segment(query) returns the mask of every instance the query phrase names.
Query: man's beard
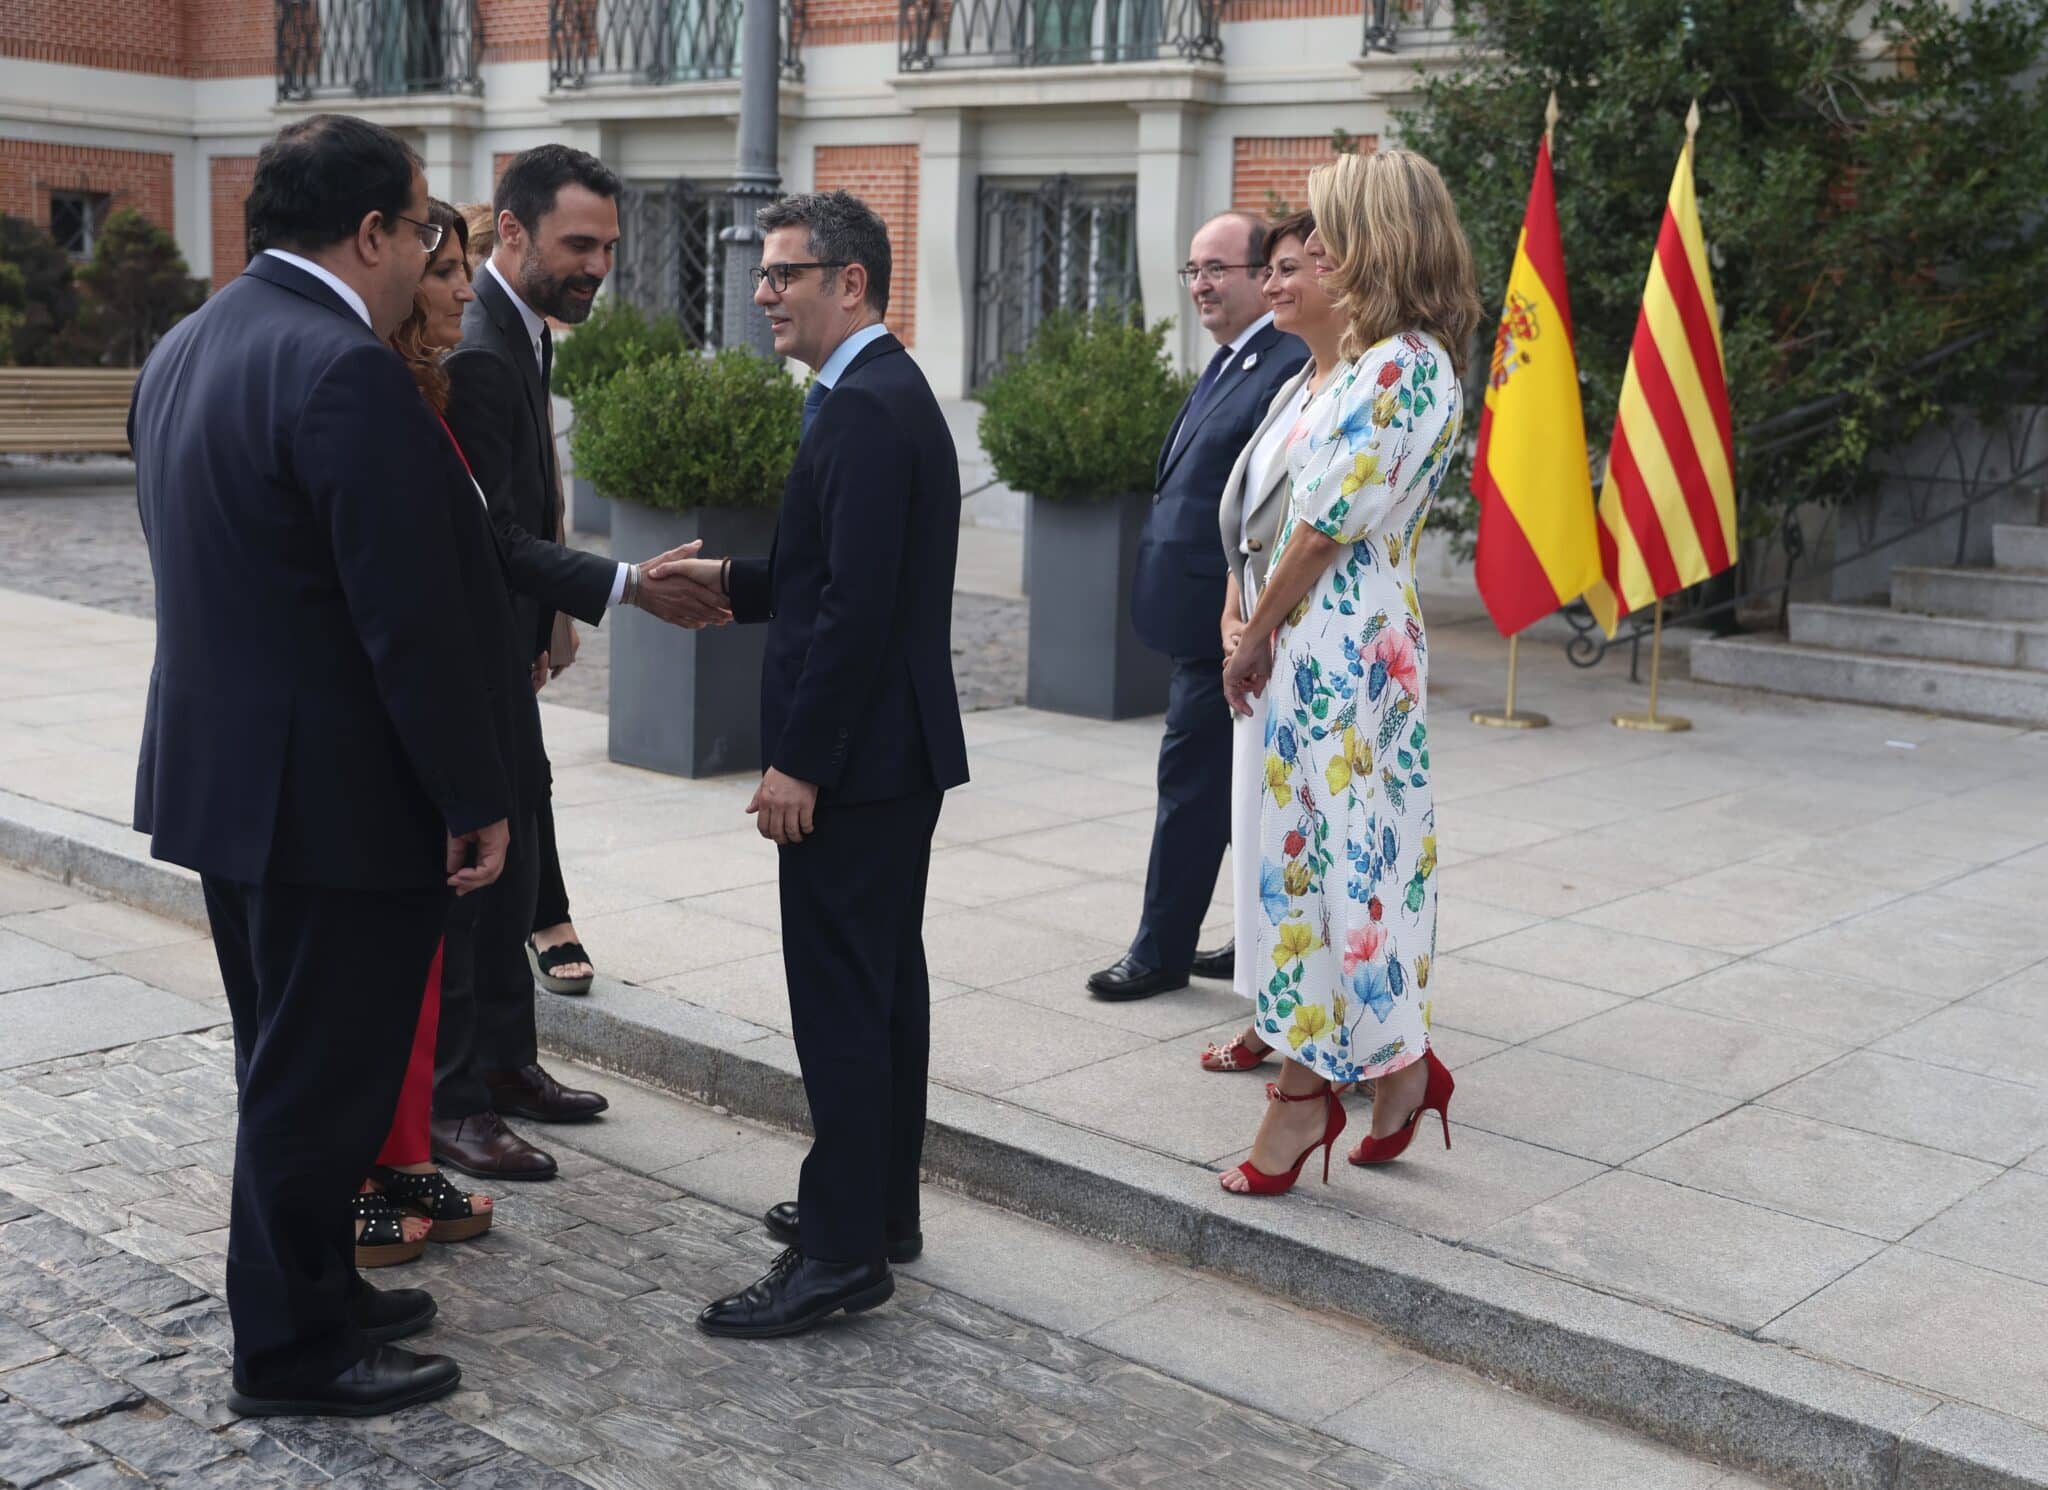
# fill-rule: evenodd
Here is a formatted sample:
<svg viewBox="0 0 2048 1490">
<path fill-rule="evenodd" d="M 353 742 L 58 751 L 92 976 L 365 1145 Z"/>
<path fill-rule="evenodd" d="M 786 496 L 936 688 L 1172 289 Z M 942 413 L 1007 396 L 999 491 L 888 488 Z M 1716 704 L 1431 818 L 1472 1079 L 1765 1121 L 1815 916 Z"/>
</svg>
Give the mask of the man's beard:
<svg viewBox="0 0 2048 1490">
<path fill-rule="evenodd" d="M 580 324 L 588 319 L 594 305 L 595 292 L 602 286 L 603 278 L 579 274 L 558 278 L 549 273 L 541 261 L 535 247 L 530 241 L 520 264 L 519 286 L 522 297 L 533 310 L 568 325 Z M 589 290 L 591 298 L 581 298 L 570 293 L 576 290 Z"/>
</svg>

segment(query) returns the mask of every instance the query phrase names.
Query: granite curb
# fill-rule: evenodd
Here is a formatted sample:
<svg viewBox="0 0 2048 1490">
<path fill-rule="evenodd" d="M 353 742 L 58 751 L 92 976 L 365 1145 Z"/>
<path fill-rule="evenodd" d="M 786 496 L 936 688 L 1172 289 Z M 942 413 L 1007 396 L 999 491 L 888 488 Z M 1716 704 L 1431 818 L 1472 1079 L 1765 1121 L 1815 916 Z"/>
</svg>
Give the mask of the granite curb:
<svg viewBox="0 0 2048 1490">
<path fill-rule="evenodd" d="M 1227 1207 L 1207 1169 L 973 1092 L 933 1087 L 926 1154 L 927 1176 L 1041 1221 L 1165 1254 L 1304 1302 L 1338 1307 L 1422 1352 L 1469 1367 L 1531 1393 L 1793 1486 L 1824 1490 L 2048 1490 L 2048 1433 L 2016 1420 L 1499 1259 L 1312 1203 Z M 540 1034 L 549 1049 L 759 1121 L 800 1130 L 809 1122 L 793 1044 L 780 1033 L 601 976 L 587 998 L 541 997 Z M 140 836 L 106 821 L 0 791 L 0 856 L 192 924 L 205 925 L 196 877 L 148 859 Z"/>
</svg>

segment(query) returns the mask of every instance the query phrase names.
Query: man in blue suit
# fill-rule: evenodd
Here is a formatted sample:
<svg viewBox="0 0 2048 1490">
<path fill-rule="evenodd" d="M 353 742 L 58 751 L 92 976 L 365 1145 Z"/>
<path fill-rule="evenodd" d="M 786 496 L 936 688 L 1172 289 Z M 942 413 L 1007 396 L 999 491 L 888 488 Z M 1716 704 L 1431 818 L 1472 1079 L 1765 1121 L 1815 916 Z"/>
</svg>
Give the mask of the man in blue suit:
<svg viewBox="0 0 2048 1490">
<path fill-rule="evenodd" d="M 434 1301 L 420 1290 L 372 1291 L 354 1269 L 348 1200 L 372 1165 L 391 1122 L 449 898 L 493 882 L 505 861 L 509 796 L 479 644 L 461 596 L 474 556 L 460 545 L 446 492 L 467 477 L 388 337 L 403 320 L 438 239 L 418 158 L 392 133 L 358 119 L 323 115 L 289 126 L 261 152 L 245 213 L 255 257 L 245 273 L 167 335 L 140 372 L 129 424 L 156 596 L 156 648 L 137 778 L 135 822 L 159 857 L 199 871 L 234 1029 L 239 1099 L 226 1282 L 234 1335 L 232 1409 L 246 1415 L 387 1412 L 455 1390 L 455 1363 L 388 1344 L 431 1323 Z"/>
<path fill-rule="evenodd" d="M 795 1201 L 772 1207 L 765 1227 L 789 1247 L 755 1285 L 704 1308 L 699 1327 L 713 1335 L 756 1338 L 800 1333 L 833 1314 L 874 1308 L 894 1292 L 890 1266 L 921 1251 L 918 1192 L 929 1041 L 929 984 L 921 931 L 932 839 L 944 793 L 969 777 L 949 642 L 960 510 L 957 458 L 941 409 L 917 366 L 884 326 L 893 260 L 885 227 L 870 208 L 846 192 L 787 197 L 759 214 L 765 239 L 754 299 L 772 324 L 776 352 L 816 368 L 771 553 L 766 559 L 684 560 L 677 566 L 717 584 L 737 621 L 768 623 L 760 714 L 766 770 L 749 810 L 763 835 L 779 845 L 783 945 L 793 1029 L 815 1133 Z"/>
<path fill-rule="evenodd" d="M 1087 979 L 1096 998 L 1126 1002 L 1185 987 L 1193 974 L 1228 979 L 1235 968 L 1232 947 L 1198 953 L 1197 940 L 1230 837 L 1231 716 L 1223 698 L 1221 629 L 1228 565 L 1216 531 L 1222 490 L 1244 445 L 1252 437 L 1275 394 L 1304 364 L 1308 350 L 1299 339 L 1275 329 L 1262 297 L 1265 224 L 1249 213 L 1230 212 L 1208 221 L 1196 234 L 1180 277 L 1217 349 L 1171 429 L 1159 459 L 1153 503 L 1139 547 L 1133 589 L 1133 622 L 1141 641 L 1174 659 L 1158 770 L 1158 803 L 1140 928 L 1126 956 Z"/>
</svg>

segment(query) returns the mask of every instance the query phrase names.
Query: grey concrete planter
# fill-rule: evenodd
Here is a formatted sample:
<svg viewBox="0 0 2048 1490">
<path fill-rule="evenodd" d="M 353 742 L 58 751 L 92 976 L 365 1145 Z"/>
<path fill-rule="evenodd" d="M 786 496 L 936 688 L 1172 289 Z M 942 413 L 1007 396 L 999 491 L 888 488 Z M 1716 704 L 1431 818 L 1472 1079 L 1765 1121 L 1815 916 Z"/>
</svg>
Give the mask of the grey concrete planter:
<svg viewBox="0 0 2048 1490">
<path fill-rule="evenodd" d="M 609 755 L 614 761 L 692 778 L 760 768 L 759 695 L 766 627 L 752 624 L 686 632 L 636 609 L 622 607 L 612 614 Z M 700 537 L 707 557 L 766 557 L 777 516 L 773 509 L 702 508 L 684 512 L 652 508 L 617 499 L 611 505 L 613 553 L 636 562 Z"/>
<path fill-rule="evenodd" d="M 1026 527 L 1026 573 L 1030 576 L 1029 637 L 1026 702 L 1030 707 L 1103 719 L 1119 719 L 1160 713 L 1165 707 L 1171 662 L 1139 641 L 1130 618 L 1133 564 L 1150 499 L 1144 494 L 1131 494 L 1101 502 L 1059 502 L 1032 495 Z"/>
<path fill-rule="evenodd" d="M 612 530 L 610 501 L 599 494 L 591 483 L 579 476 L 572 475 L 570 479 L 571 491 L 569 510 L 569 526 L 573 531 L 589 534 L 609 534 Z"/>
</svg>

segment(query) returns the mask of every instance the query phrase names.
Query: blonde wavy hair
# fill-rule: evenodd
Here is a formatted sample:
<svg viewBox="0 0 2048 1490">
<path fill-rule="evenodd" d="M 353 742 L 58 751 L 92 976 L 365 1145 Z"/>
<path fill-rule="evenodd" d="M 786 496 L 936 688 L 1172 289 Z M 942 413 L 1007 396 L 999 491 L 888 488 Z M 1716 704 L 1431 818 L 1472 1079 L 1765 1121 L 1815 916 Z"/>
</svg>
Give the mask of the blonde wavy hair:
<svg viewBox="0 0 2048 1490">
<path fill-rule="evenodd" d="M 457 209 L 465 220 L 467 235 L 466 251 L 472 275 L 481 272 L 484 263 L 494 252 L 497 245 L 496 214 L 489 201 L 464 205 Z"/>
<path fill-rule="evenodd" d="M 1400 148 L 1341 156 L 1310 174 L 1308 199 L 1325 249 L 1336 267 L 1324 282 L 1349 319 L 1339 353 L 1349 360 L 1396 333 L 1419 331 L 1433 335 L 1449 350 L 1455 374 L 1462 376 L 1473 336 L 1482 316 L 1472 255 L 1448 190 L 1436 168 L 1423 156 Z"/>
</svg>

